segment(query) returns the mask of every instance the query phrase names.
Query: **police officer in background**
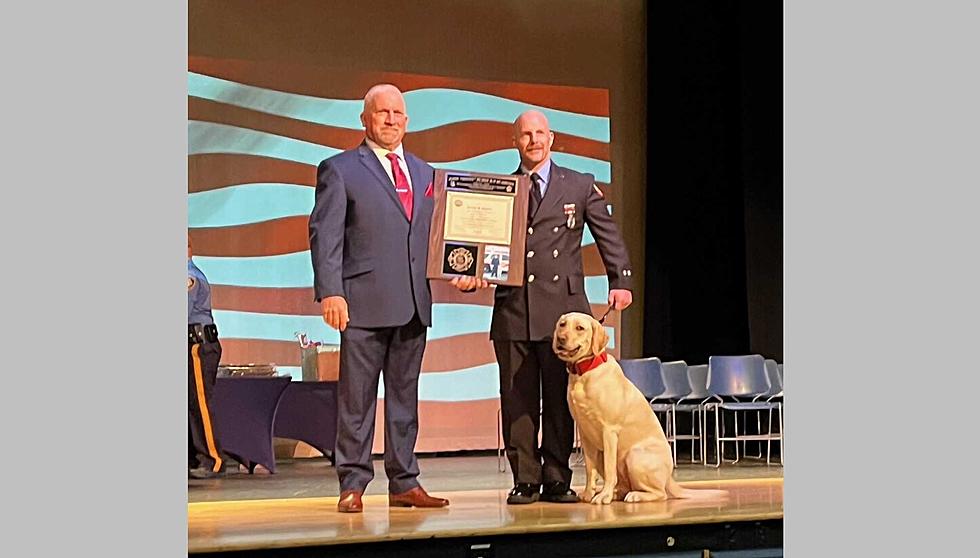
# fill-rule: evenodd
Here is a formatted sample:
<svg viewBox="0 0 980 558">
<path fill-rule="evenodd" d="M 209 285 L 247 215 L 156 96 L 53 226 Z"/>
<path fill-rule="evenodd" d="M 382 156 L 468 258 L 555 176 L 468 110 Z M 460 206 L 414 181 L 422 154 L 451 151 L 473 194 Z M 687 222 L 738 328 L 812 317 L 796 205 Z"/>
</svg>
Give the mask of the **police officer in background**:
<svg viewBox="0 0 980 558">
<path fill-rule="evenodd" d="M 188 234 L 188 276 L 187 280 L 188 300 L 188 361 L 189 383 L 188 387 L 189 431 L 189 477 L 199 479 L 213 478 L 223 475 L 223 463 L 220 446 L 215 435 L 211 400 L 222 350 L 212 316 L 210 285 L 201 270 L 193 263 L 191 239 Z"/>
</svg>

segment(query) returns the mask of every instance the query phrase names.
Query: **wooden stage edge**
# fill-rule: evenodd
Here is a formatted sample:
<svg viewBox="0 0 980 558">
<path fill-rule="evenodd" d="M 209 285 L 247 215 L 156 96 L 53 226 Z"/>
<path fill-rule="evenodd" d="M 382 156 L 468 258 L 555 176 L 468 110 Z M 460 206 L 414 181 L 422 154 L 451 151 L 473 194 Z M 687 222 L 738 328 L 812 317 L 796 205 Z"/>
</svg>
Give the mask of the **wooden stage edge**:
<svg viewBox="0 0 980 558">
<path fill-rule="evenodd" d="M 664 502 L 636 503 L 615 502 L 609 505 L 539 503 L 516 506 L 506 505 L 507 489 L 443 492 L 436 494 L 450 499 L 451 506 L 440 509 L 389 508 L 385 494 L 364 496 L 365 511 L 359 514 L 343 514 L 336 512 L 337 497 L 325 497 L 199 502 L 188 504 L 188 553 L 198 553 L 315 547 L 429 539 L 465 538 L 629 528 L 698 525 L 725 523 L 779 521 L 783 519 L 783 478 L 758 478 L 681 482 L 683 486 L 694 489 L 720 489 L 728 492 L 727 498 L 672 499 Z"/>
</svg>

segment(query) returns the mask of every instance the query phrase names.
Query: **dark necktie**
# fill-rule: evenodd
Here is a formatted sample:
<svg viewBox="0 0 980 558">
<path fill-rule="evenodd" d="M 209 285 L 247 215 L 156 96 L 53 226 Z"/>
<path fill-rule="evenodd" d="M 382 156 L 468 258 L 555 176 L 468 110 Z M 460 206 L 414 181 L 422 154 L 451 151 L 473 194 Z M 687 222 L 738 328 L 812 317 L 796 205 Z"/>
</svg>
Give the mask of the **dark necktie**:
<svg viewBox="0 0 980 558">
<path fill-rule="evenodd" d="M 542 196 L 540 187 L 542 180 L 538 173 L 532 173 L 531 176 L 532 185 L 531 190 L 531 197 L 529 205 L 529 214 L 533 216 L 542 200 Z"/>
<path fill-rule="evenodd" d="M 413 204 L 412 192 L 407 179 L 398 162 L 399 156 L 395 153 L 390 151 L 386 156 L 391 163 L 392 173 L 394 180 L 395 189 L 407 216 L 410 222 L 412 214 Z"/>
</svg>

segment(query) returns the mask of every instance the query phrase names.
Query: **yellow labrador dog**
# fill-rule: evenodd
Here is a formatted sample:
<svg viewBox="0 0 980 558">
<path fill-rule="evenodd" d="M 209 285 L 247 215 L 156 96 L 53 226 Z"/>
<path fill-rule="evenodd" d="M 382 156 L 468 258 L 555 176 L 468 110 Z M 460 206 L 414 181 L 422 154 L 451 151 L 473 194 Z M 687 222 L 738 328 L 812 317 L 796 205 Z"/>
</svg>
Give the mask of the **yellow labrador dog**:
<svg viewBox="0 0 980 558">
<path fill-rule="evenodd" d="M 662 428 L 646 398 L 625 376 L 618 362 L 604 351 L 609 338 L 601 324 L 590 315 L 575 312 L 562 315 L 556 324 L 553 339 L 553 351 L 568 365 L 569 377 L 567 396 L 570 411 L 578 425 L 586 464 L 587 484 L 581 496 L 582 500 L 594 504 L 608 504 L 615 500 L 630 502 L 662 501 L 670 498 L 723 497 L 728 493 L 717 490 L 690 490 L 682 487 L 672 479 L 673 464 L 671 451 Z M 604 481 L 601 491 L 596 494 L 597 478 L 600 474 Z"/>
</svg>

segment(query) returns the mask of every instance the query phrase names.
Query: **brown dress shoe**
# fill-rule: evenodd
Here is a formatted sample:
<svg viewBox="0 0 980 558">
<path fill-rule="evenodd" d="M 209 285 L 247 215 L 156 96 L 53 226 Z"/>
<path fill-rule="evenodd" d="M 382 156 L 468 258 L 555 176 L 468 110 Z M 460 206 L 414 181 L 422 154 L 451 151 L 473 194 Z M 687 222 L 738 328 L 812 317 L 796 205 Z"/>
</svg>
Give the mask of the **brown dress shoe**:
<svg viewBox="0 0 980 558">
<path fill-rule="evenodd" d="M 433 497 L 429 495 L 419 485 L 401 494 L 389 494 L 389 505 L 393 507 L 406 507 L 435 508 L 444 507 L 450 505 L 447 499 Z"/>
<path fill-rule="evenodd" d="M 362 492 L 353 490 L 346 490 L 341 493 L 337 506 L 338 512 L 349 513 L 359 513 L 363 511 L 362 496 Z"/>
</svg>

